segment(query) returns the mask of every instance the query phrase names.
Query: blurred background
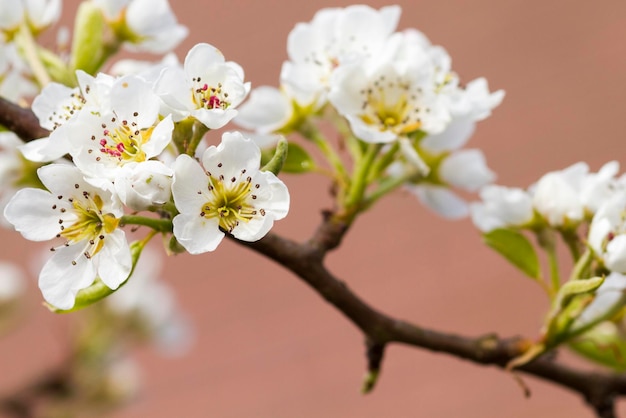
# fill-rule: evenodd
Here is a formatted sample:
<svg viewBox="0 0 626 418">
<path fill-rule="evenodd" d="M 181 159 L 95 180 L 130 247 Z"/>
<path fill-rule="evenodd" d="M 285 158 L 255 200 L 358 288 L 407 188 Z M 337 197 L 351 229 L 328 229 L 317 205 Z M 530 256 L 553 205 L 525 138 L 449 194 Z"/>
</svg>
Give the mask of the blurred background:
<svg viewBox="0 0 626 418">
<path fill-rule="evenodd" d="M 578 396 L 535 379 L 524 377 L 533 394 L 527 400 L 511 376 L 495 368 L 478 366 L 448 356 L 396 345 L 389 347 L 377 387 L 370 395 L 359 394 L 365 367 L 363 337 L 354 326 L 293 275 L 269 261 L 228 241 L 214 253 L 198 256 L 180 255 L 166 259 L 161 274 L 172 287 L 192 332 L 187 351 L 168 357 L 152 346 L 145 346 L 132 353 L 139 367 L 140 389 L 126 404 L 106 416 L 117 417 L 273 417 L 277 418 L 404 417 L 506 417 L 585 418 L 594 416 Z M 446 48 L 463 83 L 484 75 L 492 90 L 506 89 L 504 102 L 487 121 L 481 122 L 468 147 L 482 149 L 502 185 L 526 187 L 547 172 L 585 159 L 594 172 L 608 160 L 624 161 L 626 134 L 626 2 L 487 0 L 403 0 L 399 29 L 415 27 Z M 547 301 L 541 290 L 485 246 L 469 220 L 447 222 L 423 208 L 413 196 L 400 192 L 386 199 L 357 221 L 342 246 L 328 258 L 328 266 L 365 300 L 386 313 L 432 328 L 474 336 L 494 331 L 503 336 L 538 334 Z M 347 1 L 228 0 L 188 0 L 171 4 L 180 22 L 188 26 L 191 34 L 176 51 L 180 59 L 198 42 L 209 42 L 243 67 L 252 86 L 277 85 L 281 64 L 286 58 L 286 37 L 297 21 L 309 21 L 320 7 L 351 5 Z M 66 338 L 77 321 L 70 315 L 53 315 L 43 307 L 33 271 L 18 323 L 0 339 L 0 394 L 12 392 L 60 364 L 67 354 Z M 319 222 L 321 210 L 330 206 L 327 179 L 313 175 L 284 177 L 293 199 L 289 216 L 276 224 L 274 231 L 297 240 L 307 240 Z M 0 233 L 0 257 L 26 263 L 40 248 L 2 229 Z M 64 1 L 64 24 L 71 24 L 78 1 Z M 388 3 L 370 0 L 369 5 L 378 8 Z"/>
</svg>

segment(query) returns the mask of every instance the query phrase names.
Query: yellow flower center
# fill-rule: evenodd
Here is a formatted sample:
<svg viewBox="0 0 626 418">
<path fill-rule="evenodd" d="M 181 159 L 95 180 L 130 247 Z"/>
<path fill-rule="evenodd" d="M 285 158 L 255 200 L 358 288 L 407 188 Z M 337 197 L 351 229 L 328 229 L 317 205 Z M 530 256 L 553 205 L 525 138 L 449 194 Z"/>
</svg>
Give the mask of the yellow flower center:
<svg viewBox="0 0 626 418">
<path fill-rule="evenodd" d="M 66 245 L 72 244 L 82 241 L 88 240 L 89 245 L 84 255 L 89 258 L 99 252 L 104 244 L 105 235 L 114 231 L 119 225 L 120 219 L 109 213 L 103 213 L 103 199 L 98 195 L 92 196 L 84 190 L 83 195 L 84 199 L 76 198 L 69 198 L 68 200 L 72 205 L 77 219 L 72 225 L 65 227 L 62 220 L 59 220 L 61 231 L 58 236 L 67 239 Z M 59 210 L 63 213 L 66 210 L 62 208 Z"/>
<path fill-rule="evenodd" d="M 418 130 L 422 127 L 422 122 L 420 116 L 422 111 L 430 111 L 427 108 L 423 109 L 416 106 L 418 95 L 420 91 L 412 91 L 410 84 L 401 80 L 394 82 L 386 82 L 383 75 L 375 81 L 371 87 L 360 92 L 365 97 L 362 106 L 363 111 L 360 116 L 361 120 L 367 124 L 375 126 L 381 131 L 391 131 L 399 135 L 409 134 Z"/>
<path fill-rule="evenodd" d="M 252 178 L 248 176 L 244 179 L 233 177 L 230 179 L 226 179 L 222 176 L 216 178 L 209 174 L 208 195 L 209 199 L 201 208 L 200 216 L 207 219 L 214 218 L 218 218 L 220 228 L 230 233 L 241 222 L 247 222 L 254 218 L 257 214 L 264 215 L 265 211 L 262 209 L 257 210 L 252 204 L 250 200 L 254 200 L 258 198 L 252 191 L 259 188 L 259 184 L 252 184 Z M 245 170 L 242 170 L 242 174 L 245 174 Z"/>
</svg>

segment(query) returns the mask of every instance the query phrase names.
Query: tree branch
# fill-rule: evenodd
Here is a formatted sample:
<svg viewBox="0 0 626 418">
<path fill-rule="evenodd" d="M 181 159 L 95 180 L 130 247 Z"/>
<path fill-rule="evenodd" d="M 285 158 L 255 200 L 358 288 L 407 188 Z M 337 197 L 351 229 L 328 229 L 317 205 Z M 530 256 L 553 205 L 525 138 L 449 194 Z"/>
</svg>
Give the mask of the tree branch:
<svg viewBox="0 0 626 418">
<path fill-rule="evenodd" d="M 41 127 L 37 118 L 30 109 L 23 108 L 1 97 L 0 98 L 0 124 L 17 135 L 26 142 L 36 139 L 45 137 L 49 135 L 49 131 Z"/>
<path fill-rule="evenodd" d="M 326 212 L 319 228 L 308 242 L 298 243 L 274 234 L 269 234 L 259 241 L 250 243 L 233 240 L 238 243 L 268 257 L 294 273 L 356 325 L 366 336 L 368 367 L 370 371 L 380 368 L 385 346 L 390 343 L 400 343 L 437 352 L 445 353 L 483 365 L 493 365 L 504 368 L 509 361 L 523 353 L 530 341 L 519 337 L 501 338 L 494 334 L 476 337 L 461 336 L 428 329 L 387 315 L 373 308 L 350 290 L 347 285 L 329 272 L 323 264 L 326 253 L 338 247 L 349 227 L 330 212 Z M 550 381 L 580 394 L 601 418 L 616 417 L 614 408 L 615 398 L 626 395 L 626 375 L 580 370 L 556 360 L 554 356 L 544 355 L 516 370 Z M 31 110 L 22 108 L 0 98 L 0 124 L 13 131 L 25 141 L 47 136 L 48 132 L 40 127 Z"/>
<path fill-rule="evenodd" d="M 266 256 L 293 272 L 356 325 L 365 334 L 368 347 L 368 363 L 370 359 L 369 347 L 382 347 L 390 343 L 398 343 L 448 354 L 483 365 L 493 365 L 504 369 L 508 362 L 523 353 L 531 342 L 520 337 L 500 338 L 494 334 L 476 337 L 468 337 L 431 330 L 387 315 L 376 310 L 351 291 L 346 284 L 331 274 L 322 263 L 327 251 L 335 247 L 324 243 L 339 243 L 348 229 L 343 225 L 333 225 L 334 219 L 326 214 L 323 222 L 309 242 L 300 244 L 274 234 L 269 234 L 259 241 L 250 243 L 233 240 L 240 244 Z M 552 355 L 545 355 L 515 370 L 538 377 L 579 393 L 594 410 L 598 417 L 608 418 L 615 417 L 614 402 L 616 397 L 626 395 L 626 375 L 579 370 L 558 361 Z"/>
</svg>

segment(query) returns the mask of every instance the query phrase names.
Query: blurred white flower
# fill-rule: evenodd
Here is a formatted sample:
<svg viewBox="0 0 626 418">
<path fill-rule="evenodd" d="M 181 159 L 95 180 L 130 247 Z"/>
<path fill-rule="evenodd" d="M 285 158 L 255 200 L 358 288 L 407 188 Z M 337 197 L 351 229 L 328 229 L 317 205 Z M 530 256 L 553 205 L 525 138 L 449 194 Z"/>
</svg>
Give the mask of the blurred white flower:
<svg viewBox="0 0 626 418">
<path fill-rule="evenodd" d="M 17 298 L 23 293 L 25 286 L 25 278 L 23 272 L 16 264 L 4 261 L 0 261 L 0 305 L 14 301 Z"/>
<path fill-rule="evenodd" d="M 344 8 L 327 8 L 319 10 L 310 22 L 297 24 L 288 36 L 287 49 L 289 61 L 284 62 L 281 73 L 281 83 L 289 86 L 301 103 L 324 102 L 331 75 L 336 68 L 345 63 L 359 58 L 376 56 L 381 52 L 387 39 L 395 30 L 402 10 L 397 6 L 388 6 L 377 10 L 365 5 L 354 5 Z"/>
<path fill-rule="evenodd" d="M 124 43 L 125 47 L 134 51 L 155 53 L 159 54 L 171 51 L 187 36 L 188 30 L 185 26 L 179 24 L 167 0 L 92 0 L 100 8 L 116 33 Z"/>
<path fill-rule="evenodd" d="M 483 232 L 489 232 L 495 229 L 514 227 L 520 227 L 532 221 L 534 215 L 532 201 L 532 197 L 524 190 L 517 188 L 511 188 L 495 185 L 486 185 L 480 192 L 481 202 L 475 202 L 470 205 L 470 209 L 472 220 L 476 227 Z"/>
<path fill-rule="evenodd" d="M 455 151 L 445 157 L 436 168 L 433 177 L 437 179 L 439 183 L 420 182 L 416 184 L 407 184 L 407 188 L 418 197 L 422 204 L 444 217 L 450 219 L 459 219 L 467 216 L 470 212 L 468 203 L 450 189 L 454 188 L 474 192 L 492 182 L 495 178 L 495 174 L 487 167 L 483 153 L 479 150 L 473 149 Z"/>
<path fill-rule="evenodd" d="M 603 260 L 604 264 L 609 270 L 620 273 L 626 273 L 626 194 L 622 193 L 615 195 L 603 204 L 598 210 L 592 220 L 589 231 L 588 242 L 591 247 L 595 252 L 597 256 Z"/>
<path fill-rule="evenodd" d="M 107 306 L 117 315 L 124 316 L 132 316 L 141 321 L 142 326 L 157 343 L 160 349 L 172 354 L 180 353 L 188 349 L 192 339 L 192 330 L 176 302 L 172 288 L 160 279 L 162 260 L 158 253 L 147 246 L 142 253 L 131 277 L 123 287 L 106 299 Z"/>
<path fill-rule="evenodd" d="M 595 292 L 595 296 L 593 300 L 576 319 L 570 328 L 574 331 L 602 319 L 611 319 L 606 317 L 612 313 L 616 313 L 616 310 L 623 306 L 626 299 L 626 276 L 612 271 L 605 279 L 601 286 Z"/>
</svg>

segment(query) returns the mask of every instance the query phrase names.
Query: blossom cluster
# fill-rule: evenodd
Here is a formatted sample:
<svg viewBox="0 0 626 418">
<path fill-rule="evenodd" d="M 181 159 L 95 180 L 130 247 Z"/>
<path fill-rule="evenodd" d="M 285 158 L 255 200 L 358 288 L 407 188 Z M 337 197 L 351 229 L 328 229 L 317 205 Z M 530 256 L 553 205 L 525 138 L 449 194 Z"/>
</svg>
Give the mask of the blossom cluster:
<svg viewBox="0 0 626 418">
<path fill-rule="evenodd" d="M 284 62 L 280 76 L 280 88 L 262 86 L 253 90 L 249 101 L 242 106 L 236 122 L 259 135 L 285 133 L 295 130 L 307 136 L 307 123 L 311 116 L 323 114 L 329 107 L 346 119 L 354 136 L 363 142 L 400 150 L 401 154 L 388 169 L 388 175 L 401 177 L 416 170 L 422 176 L 405 184 L 426 206 L 449 218 L 459 218 L 469 215 L 467 204 L 449 189 L 453 187 L 473 192 L 495 180 L 495 174 L 487 168 L 483 153 L 476 149 L 461 149 L 473 134 L 476 122 L 486 118 L 505 96 L 503 91 L 490 92 L 485 78 L 478 78 L 463 86 L 457 74 L 452 70 L 450 57 L 442 47 L 431 44 L 425 35 L 415 29 L 396 31 L 401 11 L 398 6 L 389 6 L 376 10 L 364 5 L 355 5 L 344 8 L 331 8 L 318 11 L 311 22 L 297 24 L 288 37 L 287 49 L 289 60 Z"/>
<path fill-rule="evenodd" d="M 277 220 L 286 216 L 289 206 L 289 194 L 285 185 L 270 171 L 261 171 L 261 151 L 254 142 L 238 132 L 225 132 L 219 145 L 201 145 L 208 131 L 225 127 L 237 114 L 237 107 L 250 91 L 250 83 L 245 81 L 243 69 L 237 64 L 226 60 L 221 52 L 211 44 L 199 43 L 188 52 L 183 64 L 172 58 L 153 65 L 131 66 L 130 73 L 121 75 L 94 74 L 76 67 L 71 83 L 50 81 L 32 101 L 32 108 L 42 127 L 50 131 L 50 135 L 24 144 L 13 133 L 3 133 L 3 187 L 4 196 L 14 195 L 4 209 L 4 218 L 27 239 L 37 241 L 57 240 L 50 249 L 53 254 L 41 270 L 38 283 L 46 301 L 55 308 L 66 310 L 74 307 L 78 292 L 99 282 L 114 291 L 128 279 L 146 241 L 130 245 L 124 228 L 125 224 L 145 225 L 153 228 L 148 240 L 157 232 L 174 234 L 172 249 L 180 245 L 191 253 L 214 251 L 226 232 L 241 240 L 254 241 L 263 237 Z M 127 2 L 95 0 L 83 4 L 113 31 L 119 44 L 128 45 L 131 49 L 159 53 L 170 51 L 188 32 L 178 24 L 166 1 L 131 0 Z M 51 9 L 60 6 L 59 2 L 45 2 Z M 25 178 L 40 187 L 25 187 Z M 158 216 L 141 216 L 142 212 L 154 213 Z"/>
<path fill-rule="evenodd" d="M 512 244 L 510 233 L 500 234 L 501 231 L 514 231 L 516 240 L 525 240 L 521 232 L 526 231 L 536 236 L 539 246 L 546 251 L 551 262 L 551 283 L 547 292 L 556 304 L 546 322 L 542 338 L 546 341 L 572 340 L 575 344 L 579 336 L 585 332 L 583 339 L 593 340 L 596 331 L 604 342 L 587 349 L 582 354 L 607 358 L 606 363 L 622 369 L 625 361 L 598 347 L 604 344 L 619 344 L 626 336 L 616 322 L 621 322 L 626 301 L 626 175 L 619 175 L 619 162 L 611 161 L 602 166 L 598 172 L 591 172 L 587 163 L 579 162 L 564 169 L 547 173 L 527 189 L 492 185 L 485 186 L 480 192 L 481 201 L 471 204 L 472 221 L 489 239 L 496 237 L 495 249 Z M 557 265 L 556 236 L 560 236 L 569 249 L 575 265 L 569 279 L 563 283 Z M 505 255 L 535 279 L 541 280 L 539 269 L 530 266 L 538 263 L 527 246 L 516 255 L 504 251 Z"/>
<path fill-rule="evenodd" d="M 226 234 L 243 241 L 259 241 L 289 210 L 290 194 L 277 173 L 314 173 L 330 176 L 334 205 L 326 220 L 346 227 L 380 198 L 403 186 L 427 207 L 450 220 L 470 215 L 488 244 L 544 287 L 552 305 L 537 345 L 528 352 L 537 355 L 563 342 L 572 342 L 601 323 L 615 325 L 625 312 L 626 296 L 626 176 L 618 177 L 619 164 L 612 161 L 593 173 L 584 162 L 546 174 L 526 190 L 495 185 L 495 174 L 489 169 L 482 150 L 465 148 L 475 129 L 503 101 L 504 91 L 491 92 L 485 77 L 462 83 L 446 50 L 415 29 L 398 30 L 401 10 L 397 5 L 377 9 L 364 5 L 322 9 L 308 22 L 297 23 L 287 38 L 287 59 L 282 65 L 278 87 L 260 86 L 252 90 L 242 67 L 209 43 L 199 43 L 190 49 L 182 62 L 171 52 L 187 34 L 187 28 L 178 23 L 167 0 L 86 0 L 79 7 L 70 47 L 67 32 L 59 31 L 56 52 L 36 43 L 38 35 L 58 21 L 62 0 L 4 0 L 0 5 L 0 96 L 21 104 L 28 104 L 49 135 L 25 143 L 11 132 L 0 132 L 0 220 L 33 241 L 54 240 L 52 255 L 41 270 L 38 283 L 47 302 L 56 310 L 77 309 L 107 295 L 129 280 L 148 241 L 157 234 L 164 234 L 168 254 L 183 251 L 198 254 L 216 250 Z M 152 305 L 129 293 L 128 299 L 112 299 L 111 309 L 142 311 L 150 317 Z M 569 248 L 574 265 L 568 280 L 561 279 L 556 244 L 559 236 Z M 128 60 L 108 62 L 121 49 L 166 55 L 157 63 Z M 154 282 L 143 288 L 138 274 L 139 293 L 168 307 L 172 303 Z M 540 248 L 547 253 L 550 281 L 546 281 L 529 235 L 534 235 Z M 125 225 L 149 228 L 146 237 L 130 244 Z M 217 141 L 210 133 L 233 122 L 249 132 L 225 131 Z M 481 201 L 468 204 L 456 191 L 480 193 Z M 594 347 L 585 353 L 594 360 L 604 356 Z M 305 150 L 311 145 L 319 148 L 317 158 Z M 153 328 L 160 328 L 163 321 L 155 320 Z M 531 360 L 529 354 L 514 364 Z M 306 147 L 290 140 L 305 140 Z"/>
</svg>

